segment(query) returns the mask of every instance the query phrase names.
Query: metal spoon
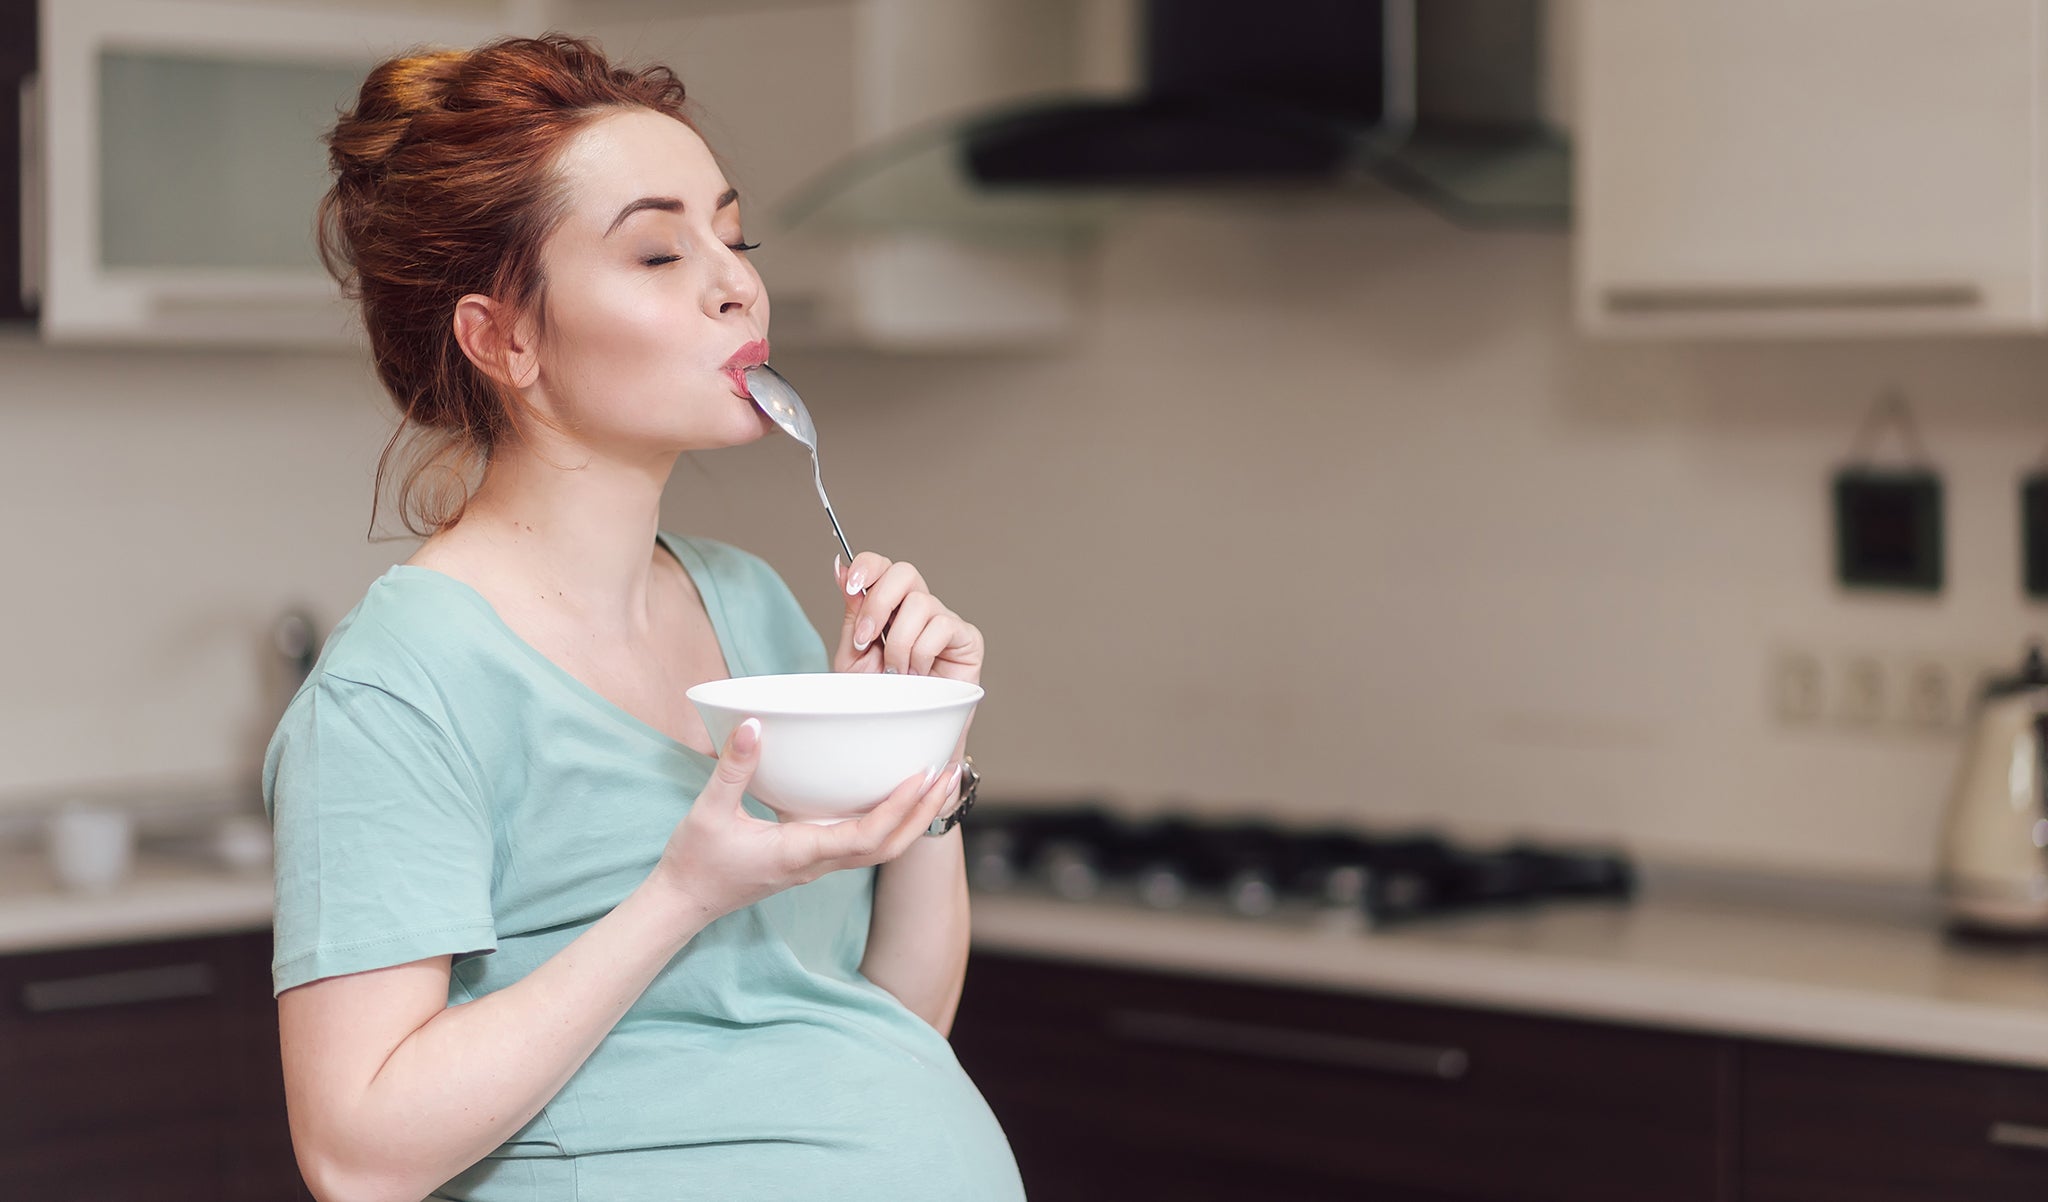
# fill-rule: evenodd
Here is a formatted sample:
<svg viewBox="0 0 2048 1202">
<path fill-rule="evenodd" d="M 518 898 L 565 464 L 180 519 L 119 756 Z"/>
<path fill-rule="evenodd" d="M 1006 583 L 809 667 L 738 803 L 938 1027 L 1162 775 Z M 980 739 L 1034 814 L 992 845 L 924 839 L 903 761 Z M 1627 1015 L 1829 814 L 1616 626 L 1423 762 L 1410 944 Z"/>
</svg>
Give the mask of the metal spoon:
<svg viewBox="0 0 2048 1202">
<path fill-rule="evenodd" d="M 810 451 L 813 460 L 815 480 L 818 494 L 850 567 L 854 557 L 824 488 L 819 460 L 815 425 L 802 399 L 790 383 L 771 367 L 764 363 L 746 369 L 744 373 L 750 395 L 756 404 L 775 424 Z"/>
</svg>

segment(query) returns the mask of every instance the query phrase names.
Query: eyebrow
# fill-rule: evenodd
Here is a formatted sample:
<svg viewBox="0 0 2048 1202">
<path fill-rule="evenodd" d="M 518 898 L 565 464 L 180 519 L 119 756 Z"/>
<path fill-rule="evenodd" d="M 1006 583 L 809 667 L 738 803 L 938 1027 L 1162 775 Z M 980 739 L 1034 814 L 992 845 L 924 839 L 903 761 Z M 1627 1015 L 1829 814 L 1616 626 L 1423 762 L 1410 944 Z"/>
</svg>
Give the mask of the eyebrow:
<svg viewBox="0 0 2048 1202">
<path fill-rule="evenodd" d="M 684 203 L 678 198 L 646 196 L 633 200 L 623 207 L 605 232 L 607 238 L 629 215 L 642 210 L 656 210 L 675 213 L 684 211 Z M 737 188 L 729 188 L 720 195 L 714 205 L 714 211 L 720 210 L 737 201 L 739 194 Z"/>
</svg>

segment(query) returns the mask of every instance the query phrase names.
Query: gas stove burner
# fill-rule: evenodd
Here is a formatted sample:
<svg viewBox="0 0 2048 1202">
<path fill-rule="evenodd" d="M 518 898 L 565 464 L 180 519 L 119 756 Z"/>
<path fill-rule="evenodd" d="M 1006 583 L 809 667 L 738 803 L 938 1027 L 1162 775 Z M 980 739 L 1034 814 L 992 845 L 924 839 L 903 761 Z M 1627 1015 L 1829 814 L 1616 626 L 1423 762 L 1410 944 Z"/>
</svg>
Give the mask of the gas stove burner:
<svg viewBox="0 0 2048 1202">
<path fill-rule="evenodd" d="M 1255 818 L 1200 820 L 1180 814 L 1130 821 L 1092 803 L 1044 808 L 983 804 L 964 828 L 971 884 L 984 891 L 1035 889 L 1080 902 L 1115 893 L 1157 910 L 1219 904 L 1233 914 L 1253 919 L 1299 910 L 1359 912 L 1374 926 L 1469 910 L 1571 898 L 1626 898 L 1633 893 L 1633 875 L 1627 860 L 1611 851 L 1544 848 L 1523 842 L 1490 851 L 1461 847 L 1433 834 L 1378 835 L 1338 828 L 1294 832 Z"/>
</svg>

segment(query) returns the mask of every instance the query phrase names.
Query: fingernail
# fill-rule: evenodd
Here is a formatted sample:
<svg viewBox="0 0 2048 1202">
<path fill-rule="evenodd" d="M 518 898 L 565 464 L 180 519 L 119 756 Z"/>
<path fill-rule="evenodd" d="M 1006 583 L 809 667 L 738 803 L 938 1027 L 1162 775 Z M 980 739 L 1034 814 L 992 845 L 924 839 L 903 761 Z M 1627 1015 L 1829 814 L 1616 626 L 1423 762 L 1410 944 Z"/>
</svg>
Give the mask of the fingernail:
<svg viewBox="0 0 2048 1202">
<path fill-rule="evenodd" d="M 956 763 L 952 775 L 952 780 L 948 791 L 953 792 L 958 790 L 964 777 L 965 763 Z"/>
<path fill-rule="evenodd" d="M 861 571 L 855 570 L 846 578 L 845 589 L 846 595 L 851 596 L 858 595 L 863 583 Z"/>
<path fill-rule="evenodd" d="M 742 722 L 735 733 L 733 741 L 734 750 L 741 753 L 752 752 L 758 745 L 763 727 L 758 719 L 750 717 Z"/>
<path fill-rule="evenodd" d="M 839 580 L 845 570 L 842 555 L 835 552 L 834 561 L 834 574 L 835 580 Z"/>
<path fill-rule="evenodd" d="M 874 623 L 872 619 L 864 618 L 858 622 L 855 631 L 855 651 L 864 651 L 873 638 L 874 630 Z"/>
<path fill-rule="evenodd" d="M 898 670 L 892 666 L 885 666 L 884 670 L 884 674 L 898 674 Z"/>
<path fill-rule="evenodd" d="M 923 790 L 928 791 L 937 779 L 942 769 L 936 766 L 927 770 L 924 780 Z"/>
</svg>

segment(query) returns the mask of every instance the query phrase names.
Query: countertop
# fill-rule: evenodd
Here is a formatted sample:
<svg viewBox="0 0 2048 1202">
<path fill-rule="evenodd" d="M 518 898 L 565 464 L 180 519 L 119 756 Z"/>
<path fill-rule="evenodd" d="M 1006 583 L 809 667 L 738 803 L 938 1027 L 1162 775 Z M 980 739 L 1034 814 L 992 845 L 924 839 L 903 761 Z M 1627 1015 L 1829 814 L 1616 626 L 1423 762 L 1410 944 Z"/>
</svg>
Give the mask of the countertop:
<svg viewBox="0 0 2048 1202">
<path fill-rule="evenodd" d="M 0 954 L 257 930 L 270 926 L 274 884 L 269 866 L 234 872 L 195 857 L 158 854 L 137 855 L 132 873 L 116 888 L 100 894 L 61 891 L 43 854 L 34 849 L 0 849 Z"/>
<path fill-rule="evenodd" d="M 2048 1068 L 2048 946 L 1963 943 L 1944 935 L 1931 896 L 1856 905 L 1693 882 L 1645 892 L 1633 902 L 1560 902 L 1530 908 L 1435 919 L 1380 931 L 1312 919 L 1280 923 L 1240 919 L 1219 908 L 1200 916 L 1123 904 L 1066 901 L 1053 896 L 976 893 L 972 904 L 976 948 L 1351 991 L 1406 999 L 1870 1050 Z"/>
<path fill-rule="evenodd" d="M 1217 909 L 1161 912 L 1120 901 L 1072 902 L 1044 894 L 974 892 L 972 905 L 976 948 L 1575 1018 L 2048 1068 L 2048 947 L 1972 945 L 1944 937 L 1930 900 L 1792 896 L 1693 882 L 1658 886 L 1655 877 L 1631 903 L 1578 902 L 1438 919 L 1376 932 L 1306 914 L 1275 921 L 1247 921 Z M 272 888 L 268 869 L 227 871 L 193 858 L 143 854 L 126 882 L 97 896 L 60 892 L 39 853 L 0 848 L 0 953 L 254 930 L 269 926 Z"/>
</svg>

